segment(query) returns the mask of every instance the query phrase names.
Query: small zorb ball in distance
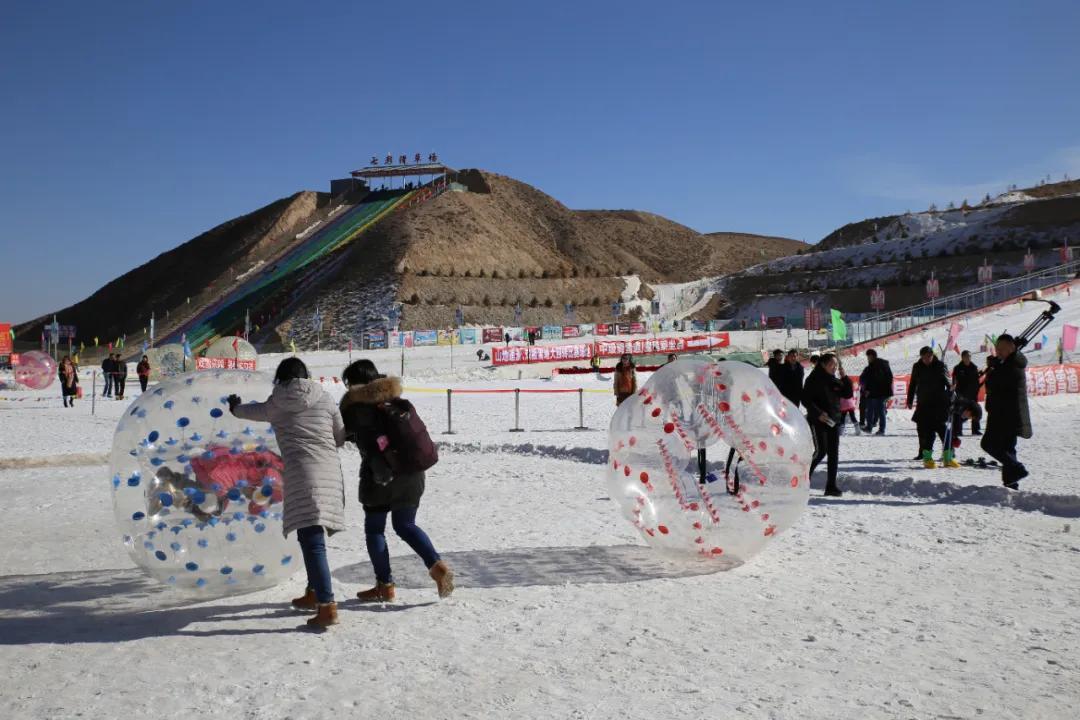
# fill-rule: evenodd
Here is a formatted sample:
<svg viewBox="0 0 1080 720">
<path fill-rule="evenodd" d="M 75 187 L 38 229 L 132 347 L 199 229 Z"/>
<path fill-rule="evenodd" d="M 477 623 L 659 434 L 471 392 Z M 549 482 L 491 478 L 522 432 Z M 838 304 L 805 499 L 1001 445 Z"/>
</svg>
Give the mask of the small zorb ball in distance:
<svg viewBox="0 0 1080 720">
<path fill-rule="evenodd" d="M 295 543 L 287 542 L 282 534 L 283 462 L 270 425 L 239 420 L 229 413 L 226 397 L 237 393 L 247 401 L 264 400 L 273 388 L 268 376 L 251 372 L 228 370 L 205 372 L 169 380 L 141 395 L 127 410 L 116 427 L 110 461 L 110 483 L 116 517 L 125 544 L 135 564 L 152 576 L 190 594 L 209 596 L 237 594 L 270 587 L 289 577 L 301 562 Z"/>
<path fill-rule="evenodd" d="M 812 432 L 798 408 L 785 399 L 763 372 L 745 363 L 686 359 L 663 366 L 637 393 L 620 405 L 610 425 L 607 477 L 612 498 L 650 546 L 670 556 L 711 561 L 723 570 L 740 565 L 795 522 L 808 503 L 808 474 L 813 452 Z M 741 455 L 738 489 L 734 488 L 735 461 L 731 466 L 731 479 L 725 479 L 724 470 L 730 447 Z M 705 467 L 700 464 L 699 449 L 705 450 Z"/>
<path fill-rule="evenodd" d="M 49 354 L 39 351 L 31 351 L 20 354 L 19 362 L 14 368 L 14 378 L 17 383 L 31 389 L 39 390 L 48 388 L 57 378 L 58 368 L 56 361 Z"/>
</svg>

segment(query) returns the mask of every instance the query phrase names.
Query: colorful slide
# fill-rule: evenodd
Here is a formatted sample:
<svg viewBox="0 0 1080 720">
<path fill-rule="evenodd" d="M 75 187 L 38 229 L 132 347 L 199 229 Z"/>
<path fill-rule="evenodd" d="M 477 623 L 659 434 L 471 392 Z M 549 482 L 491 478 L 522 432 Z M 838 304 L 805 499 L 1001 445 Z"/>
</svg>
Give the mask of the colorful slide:
<svg viewBox="0 0 1080 720">
<path fill-rule="evenodd" d="M 286 292 L 303 283 L 307 277 L 322 268 L 334 253 L 344 248 L 377 222 L 408 200 L 413 192 L 380 194 L 374 199 L 359 204 L 338 216 L 325 226 L 262 270 L 244 281 L 171 333 L 162 343 L 179 342 L 184 335 L 192 348 L 196 350 L 220 336 L 242 329 L 246 311 L 255 313 L 272 304 Z"/>
</svg>

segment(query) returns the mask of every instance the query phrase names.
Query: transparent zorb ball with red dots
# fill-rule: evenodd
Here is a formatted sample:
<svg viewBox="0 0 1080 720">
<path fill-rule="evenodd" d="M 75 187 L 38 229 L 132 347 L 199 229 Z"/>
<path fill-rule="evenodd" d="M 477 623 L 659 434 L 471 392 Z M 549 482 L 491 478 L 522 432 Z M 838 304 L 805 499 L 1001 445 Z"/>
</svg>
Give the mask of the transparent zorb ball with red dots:
<svg viewBox="0 0 1080 720">
<path fill-rule="evenodd" d="M 235 393 L 247 401 L 263 401 L 272 391 L 271 379 L 265 374 L 232 370 L 200 372 L 166 381 L 142 394 L 126 411 L 117 425 L 110 460 L 109 484 L 117 523 L 132 559 L 143 571 L 187 594 L 209 597 L 243 593 L 270 587 L 291 575 L 302 562 L 295 544 L 283 537 L 284 467 L 271 425 L 238 419 L 230 414 L 226 397 Z"/>
<path fill-rule="evenodd" d="M 39 351 L 29 351 L 20 355 L 19 361 L 14 367 L 14 378 L 17 383 L 31 389 L 39 390 L 48 388 L 58 377 L 58 367 L 56 362 L 49 354 Z"/>
<path fill-rule="evenodd" d="M 808 503 L 808 477 L 813 451 L 812 433 L 800 410 L 783 397 L 764 372 L 741 362 L 683 359 L 664 366 L 633 396 L 619 406 L 610 425 L 607 476 L 611 497 L 649 545 L 667 555 L 711 561 L 724 569 L 739 566 L 795 522 Z M 736 450 L 728 467 L 730 449 Z"/>
</svg>

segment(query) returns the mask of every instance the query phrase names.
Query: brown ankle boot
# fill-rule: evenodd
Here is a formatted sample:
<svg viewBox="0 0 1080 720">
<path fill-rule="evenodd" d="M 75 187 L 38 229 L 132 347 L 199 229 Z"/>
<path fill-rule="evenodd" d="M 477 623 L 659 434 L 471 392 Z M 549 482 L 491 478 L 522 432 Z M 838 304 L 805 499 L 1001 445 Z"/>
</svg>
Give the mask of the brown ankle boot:
<svg viewBox="0 0 1080 720">
<path fill-rule="evenodd" d="M 362 602 L 389 602 L 394 601 L 396 595 L 395 590 L 395 585 L 392 583 L 383 583 L 377 581 L 376 585 L 371 589 L 357 593 L 357 598 Z"/>
<path fill-rule="evenodd" d="M 338 615 L 336 602 L 328 603 L 317 603 L 317 614 L 313 617 L 307 620 L 307 626 L 314 628 L 325 628 L 338 623 Z"/>
<path fill-rule="evenodd" d="M 292 600 L 291 604 L 294 609 L 306 611 L 316 611 L 318 604 L 315 592 L 312 588 L 307 588 L 303 596 Z"/>
<path fill-rule="evenodd" d="M 439 598 L 446 598 L 450 596 L 454 590 L 454 575 L 452 570 L 444 561 L 440 560 L 430 568 L 429 575 L 435 581 L 438 591 Z"/>
</svg>

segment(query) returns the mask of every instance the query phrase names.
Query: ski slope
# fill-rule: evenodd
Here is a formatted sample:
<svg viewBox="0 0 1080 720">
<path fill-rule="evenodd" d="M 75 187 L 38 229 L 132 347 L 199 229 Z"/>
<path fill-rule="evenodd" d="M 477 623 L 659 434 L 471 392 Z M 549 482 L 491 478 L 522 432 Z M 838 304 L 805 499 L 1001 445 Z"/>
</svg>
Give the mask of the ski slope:
<svg viewBox="0 0 1080 720">
<path fill-rule="evenodd" d="M 983 366 L 990 347 L 988 337 L 994 337 L 1007 332 L 1017 336 L 1049 306 L 1044 303 L 1015 301 L 1004 305 L 970 313 L 959 318 L 939 321 L 904 332 L 902 337 L 888 338 L 882 343 L 871 343 L 885 359 L 889 360 L 896 372 L 906 371 L 918 358 L 920 347 L 933 345 L 939 351 L 947 340 L 951 324 L 958 321 L 962 327 L 957 342 L 961 349 L 971 351 L 974 363 Z M 1080 281 L 1074 281 L 1052 292 L 1043 293 L 1043 298 L 1059 303 L 1061 310 L 1051 324 L 1039 334 L 1025 350 L 1030 365 L 1054 364 L 1058 362 L 1057 349 L 1065 324 L 1080 326 Z M 847 351 L 843 356 L 846 370 L 850 373 L 860 372 L 865 366 L 865 355 L 861 351 L 849 360 Z M 1065 362 L 1080 360 L 1080 352 L 1065 353 Z M 947 358 L 950 365 L 959 361 L 959 356 L 951 349 Z M 1043 346 L 1036 350 L 1036 342 Z M 1043 334 L 1048 342 L 1043 344 Z"/>
</svg>

